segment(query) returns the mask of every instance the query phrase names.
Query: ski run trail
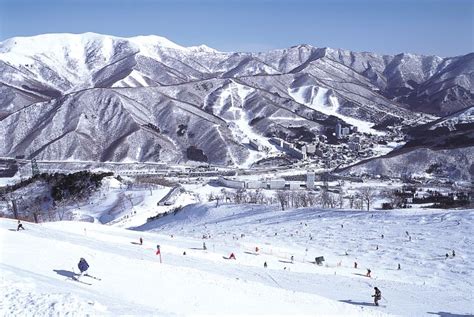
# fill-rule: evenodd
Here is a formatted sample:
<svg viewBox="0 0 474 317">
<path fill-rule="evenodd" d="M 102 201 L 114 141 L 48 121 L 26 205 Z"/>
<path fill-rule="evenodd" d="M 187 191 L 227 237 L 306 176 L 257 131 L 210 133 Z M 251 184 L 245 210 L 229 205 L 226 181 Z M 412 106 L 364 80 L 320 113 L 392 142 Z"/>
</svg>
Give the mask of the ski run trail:
<svg viewBox="0 0 474 317">
<path fill-rule="evenodd" d="M 122 315 L 145 316 L 190 316 L 199 315 L 228 316 L 334 316 L 468 316 L 474 313 L 473 282 L 473 254 L 474 210 L 397 210 L 388 212 L 372 211 L 325 210 L 310 208 L 282 211 L 276 206 L 192 204 L 178 212 L 134 228 L 128 228 L 85 222 L 22 223 L 27 230 L 16 231 L 16 220 L 0 218 L 0 316 L 113 316 Z M 88 273 L 102 280 L 84 276 L 74 279 L 80 257 L 84 257 L 90 265 Z M 378 308 L 372 304 L 373 286 L 380 288 L 383 297 Z M 161 247 L 162 264 L 155 253 L 157 244 Z M 323 265 L 315 265 L 314 258 L 324 256 Z M 372 270 L 372 278 L 365 276 L 368 267 Z M 232 251 L 236 260 L 226 260 Z M 202 249 L 204 241 L 208 250 Z M 139 244 L 140 236 L 144 242 Z"/>
</svg>

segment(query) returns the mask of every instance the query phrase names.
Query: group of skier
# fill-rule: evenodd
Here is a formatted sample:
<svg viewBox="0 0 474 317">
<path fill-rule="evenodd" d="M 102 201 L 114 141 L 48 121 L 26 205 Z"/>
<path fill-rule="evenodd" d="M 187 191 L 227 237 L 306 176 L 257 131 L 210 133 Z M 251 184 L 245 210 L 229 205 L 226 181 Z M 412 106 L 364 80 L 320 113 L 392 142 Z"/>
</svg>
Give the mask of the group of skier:
<svg viewBox="0 0 474 317">
<path fill-rule="evenodd" d="M 80 272 L 80 276 L 87 275 L 87 270 L 89 269 L 89 265 L 85 258 L 81 257 L 78 263 L 78 267 Z M 382 297 L 381 292 L 377 287 L 374 287 L 375 293 L 372 297 L 374 298 L 374 304 L 377 306 Z M 20 220 L 18 220 L 17 231 L 21 230 L 19 229 L 25 230 Z M 161 252 L 160 245 L 157 245 L 156 255 L 160 255 L 160 264 L 161 262 Z M 235 255 L 232 251 L 230 255 L 227 259 L 236 259 Z M 371 270 L 367 269 L 366 277 L 371 277 Z M 139 244 L 143 246 L 143 239 L 141 236 L 139 239 Z M 205 242 L 203 242 L 202 250 L 207 250 Z M 257 253 L 259 252 L 259 248 L 255 246 L 255 252 Z M 264 268 L 268 267 L 266 260 L 264 263 Z M 354 262 L 354 268 L 357 268 L 357 262 Z M 452 255 L 454 258 L 455 254 L 453 249 Z M 295 257 L 291 256 L 292 263 Z M 447 253 L 445 257 L 450 257 Z M 398 264 L 398 269 L 400 269 L 400 264 Z M 186 255 L 185 251 L 182 255 Z"/>
</svg>

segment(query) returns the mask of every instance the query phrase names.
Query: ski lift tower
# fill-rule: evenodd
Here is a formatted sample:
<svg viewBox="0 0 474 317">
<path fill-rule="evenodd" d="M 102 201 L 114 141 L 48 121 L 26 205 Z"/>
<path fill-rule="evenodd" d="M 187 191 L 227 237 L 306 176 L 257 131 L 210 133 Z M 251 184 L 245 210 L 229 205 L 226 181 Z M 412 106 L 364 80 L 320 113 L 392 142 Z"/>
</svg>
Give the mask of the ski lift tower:
<svg viewBox="0 0 474 317">
<path fill-rule="evenodd" d="M 35 176 L 40 174 L 39 168 L 37 162 L 35 158 L 34 157 L 31 161 L 32 176 Z"/>
</svg>

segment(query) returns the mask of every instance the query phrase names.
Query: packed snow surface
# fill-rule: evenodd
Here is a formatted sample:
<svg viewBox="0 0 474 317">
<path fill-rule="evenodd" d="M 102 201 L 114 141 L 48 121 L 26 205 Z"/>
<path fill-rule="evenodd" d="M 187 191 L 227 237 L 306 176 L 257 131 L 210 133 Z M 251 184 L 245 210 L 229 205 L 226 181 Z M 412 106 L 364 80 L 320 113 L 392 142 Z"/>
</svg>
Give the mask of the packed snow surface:
<svg viewBox="0 0 474 317">
<path fill-rule="evenodd" d="M 339 315 L 379 316 L 388 315 L 423 316 L 473 314 L 473 249 L 474 210 L 454 211 L 417 210 L 382 212 L 306 209 L 279 211 L 277 206 L 231 205 L 189 205 L 177 213 L 129 230 L 95 223 L 63 222 L 36 224 L 24 223 L 26 230 L 17 232 L 15 220 L 0 219 L 1 256 L 0 261 L 1 283 L 0 315 L 119 315 L 194 315 L 199 314 L 228 315 L 310 315 L 314 316 Z M 78 282 L 71 279 L 81 256 L 90 263 L 89 274 L 101 278 L 101 281 L 83 275 Z M 379 287 L 383 297 L 379 308 L 372 305 L 373 286 Z M 322 267 L 313 263 L 315 256 L 325 256 Z M 161 246 L 162 264 L 155 253 L 157 244 Z M 232 252 L 236 255 L 236 260 L 223 259 Z M 365 277 L 367 267 L 372 270 L 372 278 Z M 141 236 L 144 240 L 143 245 L 137 244 Z M 208 250 L 202 249 L 204 241 Z M 399 262 L 402 270 L 396 270 Z"/>
<path fill-rule="evenodd" d="M 372 128 L 373 124 L 369 122 L 346 116 L 338 112 L 340 105 L 337 97 L 332 94 L 328 89 L 322 87 L 310 86 L 304 86 L 294 89 L 288 89 L 288 93 L 294 100 L 315 110 L 325 114 L 334 116 L 358 128 L 362 132 L 379 135 L 383 133 Z"/>
</svg>

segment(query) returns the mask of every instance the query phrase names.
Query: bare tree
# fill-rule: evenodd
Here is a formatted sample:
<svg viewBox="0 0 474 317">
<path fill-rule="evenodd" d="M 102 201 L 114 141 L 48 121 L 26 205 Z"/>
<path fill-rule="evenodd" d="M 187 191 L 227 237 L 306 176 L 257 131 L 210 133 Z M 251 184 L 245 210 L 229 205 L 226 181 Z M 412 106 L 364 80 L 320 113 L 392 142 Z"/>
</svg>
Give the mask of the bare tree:
<svg viewBox="0 0 474 317">
<path fill-rule="evenodd" d="M 289 199 L 289 206 L 296 208 L 300 207 L 300 204 L 298 194 L 296 191 L 293 190 L 288 193 Z"/>
<path fill-rule="evenodd" d="M 350 209 L 354 208 L 354 203 L 356 199 L 356 196 L 352 194 L 351 195 L 350 194 L 348 198 L 349 202 L 349 205 Z"/>
<path fill-rule="evenodd" d="M 361 199 L 365 204 L 367 207 L 367 211 L 371 210 L 370 209 L 370 207 L 375 198 L 376 193 L 374 189 L 371 187 L 364 187 L 359 191 Z"/>
<path fill-rule="evenodd" d="M 320 192 L 319 199 L 320 203 L 322 208 L 327 208 L 329 205 L 329 201 L 330 199 L 329 194 L 326 188 L 324 187 L 322 187 L 321 194 Z"/>
<path fill-rule="evenodd" d="M 41 206 L 41 199 L 40 197 L 36 197 L 30 205 L 29 208 L 28 213 L 29 211 L 29 215 L 33 216 L 35 223 L 39 223 L 39 215 L 40 217 L 42 207 Z"/>
<path fill-rule="evenodd" d="M 237 190 L 234 195 L 234 202 L 238 204 L 244 203 L 246 202 L 246 198 L 247 194 L 245 189 L 241 188 Z"/>
<path fill-rule="evenodd" d="M 335 208 L 337 204 L 337 200 L 335 195 L 331 193 L 328 193 L 328 198 L 327 202 L 329 207 L 331 208 Z"/>
<path fill-rule="evenodd" d="M 276 198 L 280 204 L 283 211 L 284 210 L 286 209 L 284 208 L 288 206 L 289 196 L 287 192 L 282 190 L 278 190 L 276 194 Z"/>
<path fill-rule="evenodd" d="M 343 208 L 344 204 L 344 196 L 342 192 L 342 187 L 338 195 L 338 206 L 341 210 Z"/>
<path fill-rule="evenodd" d="M 315 206 L 318 202 L 318 196 L 315 194 L 311 192 L 309 193 L 307 193 L 308 205 L 309 206 Z"/>
<path fill-rule="evenodd" d="M 6 195 L 5 194 L 6 199 L 10 200 L 14 217 L 16 219 L 18 219 L 18 201 L 19 197 L 17 197 L 14 193 L 10 193 Z"/>
<path fill-rule="evenodd" d="M 212 192 L 208 194 L 207 197 L 208 202 L 214 201 L 215 199 L 215 197 L 213 193 Z"/>
<path fill-rule="evenodd" d="M 253 190 L 248 191 L 248 202 L 251 203 L 257 204 L 261 204 L 265 203 L 265 197 L 261 189 L 257 189 L 253 191 Z"/>
<path fill-rule="evenodd" d="M 358 192 L 354 197 L 353 204 L 355 209 L 361 209 L 362 211 L 363 207 L 363 201 L 361 196 Z"/>
<path fill-rule="evenodd" d="M 384 197 L 388 199 L 389 199 L 391 207 L 394 208 L 398 208 L 403 206 L 405 202 L 405 199 L 401 196 L 397 190 L 392 190 L 388 191 L 385 191 L 383 194 Z"/>
<path fill-rule="evenodd" d="M 56 203 L 56 205 L 53 210 L 54 210 L 55 215 L 62 221 L 63 220 L 68 220 L 72 219 L 72 214 L 67 208 L 67 202 L 68 201 L 64 200 Z"/>
</svg>

